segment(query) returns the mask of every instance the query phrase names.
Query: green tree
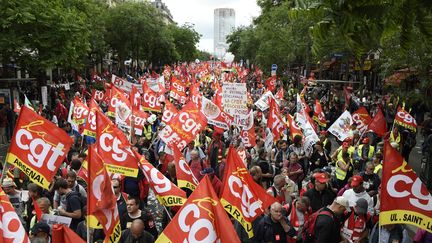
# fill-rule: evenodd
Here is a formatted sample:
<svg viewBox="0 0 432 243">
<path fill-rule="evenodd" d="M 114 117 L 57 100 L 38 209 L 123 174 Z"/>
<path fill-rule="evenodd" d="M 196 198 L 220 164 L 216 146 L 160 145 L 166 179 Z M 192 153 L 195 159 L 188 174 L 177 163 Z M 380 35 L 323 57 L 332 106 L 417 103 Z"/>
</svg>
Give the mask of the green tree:
<svg viewBox="0 0 432 243">
<path fill-rule="evenodd" d="M 170 24 L 169 28 L 174 39 L 175 48 L 179 55 L 179 60 L 184 61 L 193 61 L 196 57 L 197 50 L 196 46 L 200 39 L 200 34 L 196 32 L 191 24 L 184 24 L 183 26 L 171 25 Z"/>
<path fill-rule="evenodd" d="M 1 62 L 5 64 L 11 62 L 12 60 L 22 68 L 30 70 L 37 70 L 49 67 L 59 66 L 68 67 L 78 67 L 82 66 L 82 60 L 87 54 L 91 47 L 90 40 L 91 32 L 89 22 L 89 11 L 94 2 L 90 0 L 62 1 L 58 0 L 43 1 L 45 0 L 11 0 L 9 1 L 1 1 L 2 11 L 0 11 L 0 52 Z"/>
</svg>

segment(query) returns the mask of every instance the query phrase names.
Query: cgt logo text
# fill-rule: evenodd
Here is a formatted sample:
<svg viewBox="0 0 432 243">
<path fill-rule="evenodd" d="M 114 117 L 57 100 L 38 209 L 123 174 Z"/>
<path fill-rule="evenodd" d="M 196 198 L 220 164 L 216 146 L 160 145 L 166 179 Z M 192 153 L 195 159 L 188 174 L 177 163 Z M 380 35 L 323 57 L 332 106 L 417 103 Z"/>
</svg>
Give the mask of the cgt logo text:
<svg viewBox="0 0 432 243">
<path fill-rule="evenodd" d="M 392 176 L 388 181 L 387 186 L 387 191 L 391 197 L 396 198 L 407 198 L 409 203 L 413 206 L 419 209 L 426 211 L 430 211 L 432 207 L 432 197 L 430 193 L 426 189 L 422 190 L 422 181 L 418 178 L 414 181 L 409 177 L 405 175 L 401 174 L 397 174 Z"/>
</svg>

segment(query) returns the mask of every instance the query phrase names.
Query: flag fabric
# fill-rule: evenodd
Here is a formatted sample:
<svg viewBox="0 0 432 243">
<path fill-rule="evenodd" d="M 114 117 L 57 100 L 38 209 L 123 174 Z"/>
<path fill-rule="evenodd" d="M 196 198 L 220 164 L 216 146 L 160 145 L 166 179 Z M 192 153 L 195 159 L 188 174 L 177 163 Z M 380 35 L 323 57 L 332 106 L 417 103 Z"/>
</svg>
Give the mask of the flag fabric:
<svg viewBox="0 0 432 243">
<path fill-rule="evenodd" d="M 164 141 L 166 145 L 172 147 L 176 145 L 180 151 L 188 144 L 196 138 L 200 131 L 204 129 L 207 125 L 207 119 L 202 119 L 205 117 L 195 104 L 193 101 L 189 101 L 177 115 L 159 132 L 159 136 L 163 142 Z"/>
<path fill-rule="evenodd" d="M 125 104 L 125 108 L 129 107 L 128 111 L 129 110 L 131 110 L 131 106 L 128 98 L 126 97 L 124 92 L 114 86 L 113 85 L 109 91 L 110 95 L 108 105 L 108 110 L 107 115 L 111 117 L 116 117 L 116 109 L 118 105 Z M 130 112 L 126 113 L 127 110 L 125 110 L 120 114 L 118 116 L 123 119 L 121 120 L 126 120 L 126 116 L 131 113 Z"/>
<path fill-rule="evenodd" d="M 147 81 L 142 84 L 143 88 L 142 108 L 147 111 L 161 112 L 162 106 L 162 105 L 160 102 L 160 95 L 148 87 Z"/>
<path fill-rule="evenodd" d="M 356 124 L 356 128 L 358 129 L 360 133 L 362 133 L 366 132 L 368 128 L 368 124 L 370 124 L 371 120 L 371 118 L 368 112 L 365 107 L 360 107 L 359 109 L 352 114 L 352 120 L 354 121 L 352 122 Z"/>
<path fill-rule="evenodd" d="M 428 231 L 432 234 L 432 212 L 431 208 L 432 196 L 425 186 L 412 169 L 399 153 L 392 147 L 388 141 L 385 141 L 384 150 L 384 158 L 382 174 L 382 184 L 380 200 L 381 200 L 379 217 L 380 225 L 395 224 L 410 224 Z"/>
<path fill-rule="evenodd" d="M 96 115 L 97 125 L 96 134 L 98 149 L 98 154 L 104 158 L 105 165 L 107 169 L 110 173 L 114 173 L 119 174 L 126 176 L 136 177 L 138 174 L 138 159 L 134 155 L 131 148 L 130 144 L 123 132 L 121 132 L 117 126 L 112 123 L 112 121 L 101 112 L 97 110 Z"/>
<path fill-rule="evenodd" d="M 117 204 L 117 200 L 112 187 L 110 178 L 105 168 L 103 160 L 96 151 L 96 145 L 90 145 L 88 151 L 88 155 L 87 159 L 88 163 L 88 197 L 87 210 L 89 215 L 95 216 L 102 227 L 106 236 L 106 242 L 118 242 L 120 238 L 120 234 L 121 230 L 120 225 L 120 219 Z"/>
<path fill-rule="evenodd" d="M 139 158 L 140 167 L 144 174 L 151 187 L 157 198 L 160 204 L 164 206 L 182 206 L 186 199 L 186 193 L 174 184 L 165 176 L 157 169 L 142 156 L 135 151 L 134 150 L 135 156 Z"/>
<path fill-rule="evenodd" d="M 6 159 L 8 163 L 18 168 L 28 176 L 31 181 L 44 188 L 48 189 L 53 178 L 67 154 L 73 142 L 72 138 L 63 130 L 59 128 L 54 124 L 36 113 L 26 106 L 23 106 L 16 123 L 15 129 Z"/>
<path fill-rule="evenodd" d="M 343 88 L 343 92 L 345 101 L 345 109 L 348 109 L 350 107 L 350 103 L 351 97 L 352 87 L 348 86 L 344 86 Z"/>
<path fill-rule="evenodd" d="M 243 143 L 245 148 L 247 148 L 254 147 L 256 144 L 256 136 L 254 123 L 254 119 L 253 110 L 251 110 L 242 129 L 240 133 L 240 137 Z"/>
<path fill-rule="evenodd" d="M 93 100 L 94 98 L 94 100 L 99 102 L 103 100 L 104 100 L 105 93 L 104 92 L 100 90 L 92 89 L 92 93 L 91 96 Z"/>
<path fill-rule="evenodd" d="M 399 125 L 408 129 L 416 133 L 417 125 L 415 118 L 411 116 L 408 112 L 403 109 L 405 108 L 398 107 L 398 108 L 394 122 L 394 124 Z"/>
<path fill-rule="evenodd" d="M 163 108 L 162 123 L 163 121 L 166 125 L 168 123 L 177 115 L 178 111 L 176 107 L 168 100 L 166 100 L 164 110 Z"/>
<path fill-rule="evenodd" d="M 24 95 L 25 99 L 25 101 L 24 105 L 28 107 L 29 108 L 34 111 L 34 108 L 33 108 L 31 103 L 29 99 L 28 99 L 26 95 Z"/>
<path fill-rule="evenodd" d="M 253 236 L 252 222 L 259 216 L 264 213 L 267 208 L 277 200 L 270 195 L 259 185 L 252 178 L 239 155 L 232 145 L 229 149 L 227 157 L 227 168 L 224 176 L 223 191 L 221 197 L 221 202 L 225 210 L 240 223 L 250 238 Z"/>
<path fill-rule="evenodd" d="M 343 141 L 347 138 L 349 137 L 350 127 L 353 122 L 352 117 L 349 111 L 345 110 L 345 112 L 341 114 L 341 116 L 329 127 L 328 132 L 332 133 L 339 141 Z"/>
<path fill-rule="evenodd" d="M 99 106 L 94 99 L 91 99 L 89 103 L 90 103 L 88 115 L 86 119 L 86 122 L 84 128 L 83 134 L 90 137 L 96 138 L 96 112 L 101 110 Z"/>
<path fill-rule="evenodd" d="M 14 100 L 14 111 L 15 113 L 19 113 L 21 109 L 21 106 L 20 106 L 18 101 L 15 99 Z"/>
<path fill-rule="evenodd" d="M 265 82 L 265 86 L 268 88 L 266 89 L 272 92 L 276 89 L 276 76 L 273 76 L 269 77 Z"/>
<path fill-rule="evenodd" d="M 313 152 L 313 145 L 320 140 L 316 132 L 316 127 L 314 127 L 315 123 L 311 120 L 310 116 L 303 109 L 303 113 L 296 113 L 295 116 L 295 120 L 299 126 L 302 130 L 303 135 L 303 146 L 305 150 L 305 152 L 307 156 L 311 156 Z"/>
<path fill-rule="evenodd" d="M 202 98 L 201 105 L 201 111 L 207 119 L 208 124 L 221 128 L 225 130 L 228 130 L 233 122 L 234 118 L 216 105 L 210 100 L 203 96 Z"/>
<path fill-rule="evenodd" d="M 79 125 L 79 126 L 84 124 L 88 116 L 89 110 L 90 110 L 88 106 L 85 104 L 78 98 L 76 98 L 72 101 L 73 103 L 72 119 L 75 124 Z"/>
<path fill-rule="evenodd" d="M 186 188 L 192 190 L 190 191 L 194 191 L 199 182 L 192 172 L 182 153 L 178 150 L 177 146 L 172 148 L 174 155 L 174 159 L 176 171 L 177 185 L 180 188 Z"/>
<path fill-rule="evenodd" d="M 327 123 L 324 113 L 322 109 L 322 107 L 318 99 L 315 99 L 315 103 L 313 119 L 318 125 L 322 127 L 326 127 L 326 123 Z"/>
<path fill-rule="evenodd" d="M 134 86 L 132 86 L 131 91 L 129 95 L 129 101 L 131 105 L 133 111 L 136 110 L 140 110 L 141 104 L 141 95 L 138 89 Z"/>
<path fill-rule="evenodd" d="M 201 181 L 198 186 L 186 201 L 184 206 L 180 209 L 156 241 L 158 243 L 170 242 L 174 243 L 193 242 L 227 242 L 236 243 L 240 241 L 233 227 L 231 222 L 226 213 L 215 192 L 208 176 L 206 175 Z"/>
<path fill-rule="evenodd" d="M 174 76 L 172 76 L 171 81 L 170 97 L 171 97 L 176 100 L 185 105 L 187 96 L 186 95 L 186 85 Z"/>
<path fill-rule="evenodd" d="M 202 95 L 199 90 L 199 83 L 196 84 L 192 85 L 191 84 L 190 91 L 190 100 L 191 100 L 198 106 L 196 107 L 201 107 L 201 100 L 203 96 Z"/>
<path fill-rule="evenodd" d="M 50 242 L 56 243 L 54 242 L 71 243 L 85 243 L 86 241 L 76 234 L 73 230 L 68 227 L 64 225 L 59 224 L 55 224 L 52 228 L 52 241 Z"/>
<path fill-rule="evenodd" d="M 5 192 L 0 187 L 0 242 L 9 243 L 22 242 L 29 243 L 30 241 L 25 229 L 20 220 L 14 208 Z"/>
<path fill-rule="evenodd" d="M 270 105 L 268 117 L 267 122 L 267 126 L 272 132 L 274 141 L 278 141 L 284 133 L 286 126 L 282 119 L 280 115 L 280 111 L 279 107 L 276 102 L 274 98 L 270 98 L 270 102 L 269 100 Z"/>
<path fill-rule="evenodd" d="M 281 100 L 285 99 L 284 98 L 284 91 L 283 87 L 280 87 L 280 88 L 276 94 L 275 93 L 275 98 Z"/>
<path fill-rule="evenodd" d="M 39 222 L 43 214 L 43 213 L 39 206 L 37 202 L 37 200 L 35 200 L 32 196 L 32 200 L 34 207 L 34 209 L 36 216 L 37 221 Z"/>
<path fill-rule="evenodd" d="M 368 126 L 368 129 L 373 131 L 374 132 L 380 137 L 382 137 L 387 131 L 387 123 L 381 108 L 380 109 L 379 107 L 377 112 L 371 121 Z"/>
<path fill-rule="evenodd" d="M 294 118 L 289 114 L 287 114 L 287 121 L 289 129 L 290 134 L 289 135 L 289 136 L 292 142 L 293 141 L 295 136 L 298 135 L 302 136 L 303 138 L 303 134 L 301 129 L 297 124 Z"/>
</svg>

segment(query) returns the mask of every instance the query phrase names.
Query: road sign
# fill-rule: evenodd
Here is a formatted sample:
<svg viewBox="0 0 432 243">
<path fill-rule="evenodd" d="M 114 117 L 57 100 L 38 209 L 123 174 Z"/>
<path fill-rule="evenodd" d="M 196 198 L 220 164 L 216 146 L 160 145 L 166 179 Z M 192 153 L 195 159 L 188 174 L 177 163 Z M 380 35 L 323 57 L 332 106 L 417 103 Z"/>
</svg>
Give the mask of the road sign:
<svg viewBox="0 0 432 243">
<path fill-rule="evenodd" d="M 277 64 L 272 64 L 272 69 L 271 67 L 272 71 L 276 71 L 277 69 Z"/>
</svg>

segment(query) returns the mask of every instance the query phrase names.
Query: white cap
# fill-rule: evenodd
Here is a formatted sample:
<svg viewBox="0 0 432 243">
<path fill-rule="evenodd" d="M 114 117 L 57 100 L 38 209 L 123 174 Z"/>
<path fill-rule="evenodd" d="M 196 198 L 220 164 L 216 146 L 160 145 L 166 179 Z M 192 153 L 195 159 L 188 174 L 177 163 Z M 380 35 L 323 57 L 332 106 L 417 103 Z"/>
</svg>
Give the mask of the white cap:
<svg viewBox="0 0 432 243">
<path fill-rule="evenodd" d="M 155 114 L 152 114 L 148 119 L 147 117 L 147 122 L 150 124 L 152 124 L 156 121 L 157 117 Z"/>
<path fill-rule="evenodd" d="M 339 196 L 333 201 L 340 205 L 346 207 L 344 208 L 349 208 L 349 204 L 347 199 L 342 196 Z"/>
</svg>

